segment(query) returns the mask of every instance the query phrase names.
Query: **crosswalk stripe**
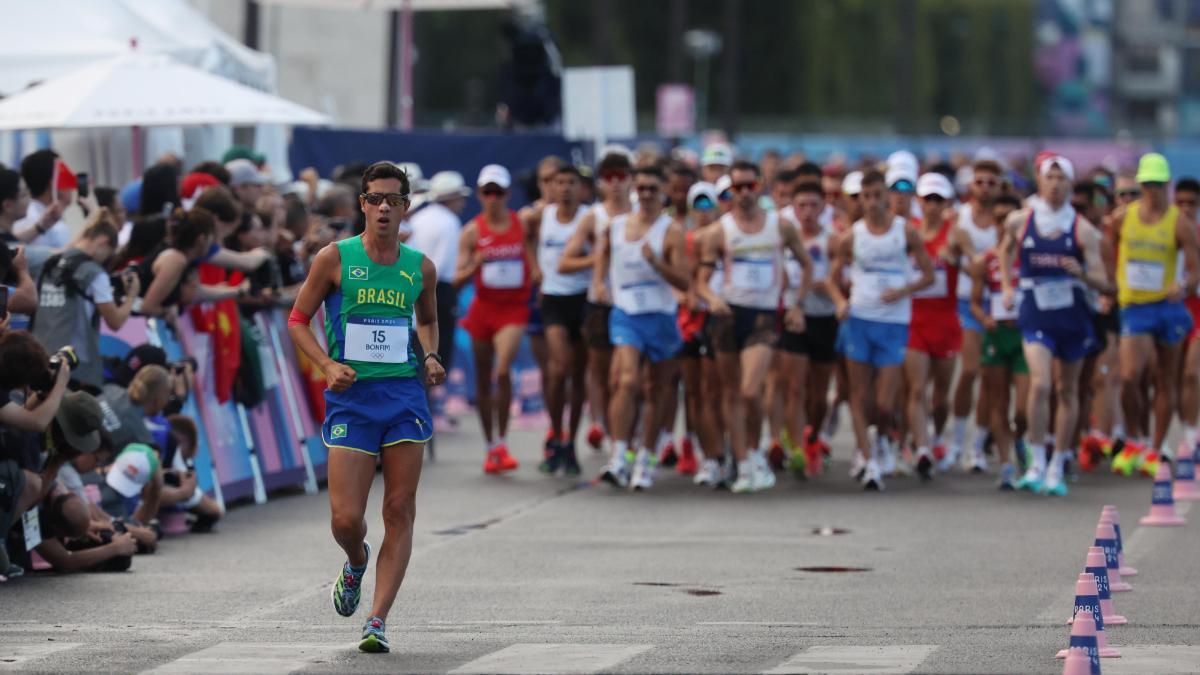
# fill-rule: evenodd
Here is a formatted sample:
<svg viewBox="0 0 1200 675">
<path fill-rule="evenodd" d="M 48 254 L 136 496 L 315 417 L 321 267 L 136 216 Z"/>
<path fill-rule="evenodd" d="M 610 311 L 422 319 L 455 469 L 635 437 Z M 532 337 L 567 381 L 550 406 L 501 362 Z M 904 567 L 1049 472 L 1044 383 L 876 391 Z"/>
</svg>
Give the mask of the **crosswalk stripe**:
<svg viewBox="0 0 1200 675">
<path fill-rule="evenodd" d="M 80 643 L 39 642 L 41 643 L 13 644 L 0 644 L 0 671 L 22 670 L 28 668 L 28 662 L 56 653 L 68 650 L 77 647 Z"/>
<path fill-rule="evenodd" d="M 281 644 L 225 642 L 187 655 L 146 672 L 158 674 L 169 673 L 248 673 L 281 674 L 303 669 L 326 660 L 336 652 L 348 649 L 347 645 L 315 645 L 307 643 Z"/>
<path fill-rule="evenodd" d="M 852 673 L 866 675 L 902 675 L 912 672 L 936 649 L 937 645 L 893 645 L 889 646 L 828 645 L 810 647 L 794 655 L 774 668 L 764 671 L 766 675 L 801 673 L 815 675 L 819 673 Z"/>
<path fill-rule="evenodd" d="M 1200 673 L 1200 646 L 1166 645 L 1118 645 L 1122 658 L 1105 660 L 1103 667 L 1104 675 L 1175 675 Z"/>
<path fill-rule="evenodd" d="M 518 675 L 554 672 L 593 673 L 608 670 L 629 659 L 651 649 L 653 645 L 607 644 L 592 644 L 588 643 L 568 644 L 559 643 L 547 644 L 518 643 L 485 655 L 449 672 L 457 674 L 505 673 Z"/>
</svg>

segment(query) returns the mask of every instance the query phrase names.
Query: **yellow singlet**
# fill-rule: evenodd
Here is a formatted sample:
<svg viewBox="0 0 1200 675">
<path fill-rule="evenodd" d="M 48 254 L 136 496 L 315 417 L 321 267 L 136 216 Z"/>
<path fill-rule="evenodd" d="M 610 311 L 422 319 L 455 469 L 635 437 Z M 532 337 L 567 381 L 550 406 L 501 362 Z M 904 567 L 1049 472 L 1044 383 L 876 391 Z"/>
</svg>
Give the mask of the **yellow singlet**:
<svg viewBox="0 0 1200 675">
<path fill-rule="evenodd" d="M 1175 281 L 1177 260 L 1176 227 L 1178 208 L 1172 204 L 1158 223 L 1144 224 L 1137 213 L 1140 202 L 1132 202 L 1128 207 L 1122 224 L 1117 261 L 1118 302 L 1121 306 L 1159 302 L 1165 299 L 1170 285 Z"/>
</svg>

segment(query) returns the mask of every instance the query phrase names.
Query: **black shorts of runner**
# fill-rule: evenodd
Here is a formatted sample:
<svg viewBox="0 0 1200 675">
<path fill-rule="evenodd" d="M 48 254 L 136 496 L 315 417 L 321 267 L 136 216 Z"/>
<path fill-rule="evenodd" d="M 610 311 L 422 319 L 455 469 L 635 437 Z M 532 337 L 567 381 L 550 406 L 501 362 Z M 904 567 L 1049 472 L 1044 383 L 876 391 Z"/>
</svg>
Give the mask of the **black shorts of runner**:
<svg viewBox="0 0 1200 675">
<path fill-rule="evenodd" d="M 541 310 L 542 322 L 544 326 L 562 326 L 566 328 L 571 342 L 579 342 L 582 338 L 582 331 L 585 317 L 586 293 L 565 296 L 547 295 L 542 296 Z"/>
<path fill-rule="evenodd" d="M 709 324 L 713 349 L 720 352 L 739 352 L 748 347 L 763 345 L 773 347 L 778 343 L 779 333 L 777 313 L 773 310 L 764 310 L 731 305 L 732 315 L 713 317 Z"/>
<path fill-rule="evenodd" d="M 1119 312 L 1114 309 L 1106 313 L 1091 313 L 1095 338 L 1095 347 L 1086 355 L 1093 356 L 1102 353 L 1108 347 L 1110 335 L 1120 335 L 1120 329 Z"/>
<path fill-rule="evenodd" d="M 584 315 L 581 334 L 588 348 L 593 349 L 611 349 L 612 345 L 609 332 L 609 316 L 612 310 L 611 306 L 585 302 Z"/>
<path fill-rule="evenodd" d="M 783 330 L 778 348 L 789 353 L 804 354 L 809 356 L 810 361 L 818 363 L 834 363 L 838 357 L 835 347 L 838 325 L 836 318 L 831 316 L 805 316 L 805 332 L 799 333 Z"/>
</svg>

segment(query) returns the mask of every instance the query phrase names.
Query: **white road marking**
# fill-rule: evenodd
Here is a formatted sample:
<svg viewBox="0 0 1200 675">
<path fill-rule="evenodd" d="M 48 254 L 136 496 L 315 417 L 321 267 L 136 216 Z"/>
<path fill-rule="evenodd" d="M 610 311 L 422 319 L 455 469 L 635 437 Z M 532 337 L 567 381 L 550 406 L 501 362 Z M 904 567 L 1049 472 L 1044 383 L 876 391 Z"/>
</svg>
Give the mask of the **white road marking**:
<svg viewBox="0 0 1200 675">
<path fill-rule="evenodd" d="M 1164 645 L 1120 645 L 1122 659 L 1106 659 L 1103 666 L 1104 675 L 1171 675 L 1200 673 L 1200 646 Z"/>
<path fill-rule="evenodd" d="M 699 626 L 764 626 L 769 627 L 773 626 L 786 627 L 808 627 L 826 625 L 818 622 L 799 622 L 777 621 L 702 621 L 695 624 Z"/>
<path fill-rule="evenodd" d="M 937 645 L 903 645 L 881 646 L 828 645 L 810 647 L 764 673 L 769 675 L 795 673 L 815 675 L 819 673 L 851 673 L 867 675 L 902 675 L 912 672 L 937 649 Z"/>
<path fill-rule="evenodd" d="M 519 675 L 555 672 L 592 673 L 608 670 L 629 659 L 651 649 L 653 645 L 607 644 L 537 644 L 524 643 L 512 645 L 474 660 L 449 672 L 460 674 L 504 673 Z"/>
<path fill-rule="evenodd" d="M 530 625 L 556 625 L 562 623 L 560 620 L 471 620 L 461 621 L 435 620 L 428 623 L 432 626 L 439 626 L 496 625 L 500 626 L 507 625 L 521 626 Z"/>
<path fill-rule="evenodd" d="M 77 647 L 81 643 L 71 643 L 47 642 L 43 641 L 38 643 L 16 644 L 0 644 L 0 671 L 7 671 L 24 670 L 29 668 L 28 662 Z"/>
<path fill-rule="evenodd" d="M 223 673 L 240 674 L 244 673 L 285 674 L 327 661 L 335 652 L 348 650 L 347 645 L 314 645 L 305 643 L 281 644 L 224 642 L 200 651 L 192 653 L 148 671 L 145 673 Z"/>
</svg>

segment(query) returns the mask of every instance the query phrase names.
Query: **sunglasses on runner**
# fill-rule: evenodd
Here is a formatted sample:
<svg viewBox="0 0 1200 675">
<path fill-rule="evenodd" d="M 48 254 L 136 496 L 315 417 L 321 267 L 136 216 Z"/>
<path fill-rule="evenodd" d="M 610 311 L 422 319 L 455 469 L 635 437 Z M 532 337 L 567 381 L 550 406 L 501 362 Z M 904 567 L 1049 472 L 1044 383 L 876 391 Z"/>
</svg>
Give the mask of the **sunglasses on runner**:
<svg viewBox="0 0 1200 675">
<path fill-rule="evenodd" d="M 730 189 L 735 192 L 739 193 L 748 191 L 753 192 L 758 191 L 760 186 L 758 181 L 751 181 L 749 182 L 741 182 L 732 184 Z"/>
<path fill-rule="evenodd" d="M 605 182 L 616 182 L 628 179 L 629 173 L 622 171 L 607 171 L 600 175 L 601 180 Z"/>
<path fill-rule="evenodd" d="M 1118 197 L 1125 198 L 1137 198 L 1141 196 L 1141 190 L 1135 189 L 1128 189 L 1126 190 L 1122 190 L 1117 192 Z"/>
<path fill-rule="evenodd" d="M 936 204 L 946 203 L 946 199 L 939 195 L 935 194 L 931 194 L 920 198 L 924 201 Z"/>
<path fill-rule="evenodd" d="M 408 202 L 409 198 L 408 194 L 400 193 L 362 193 L 360 196 L 369 204 L 375 206 L 379 206 L 385 201 L 392 207 L 397 207 Z"/>
<path fill-rule="evenodd" d="M 658 193 L 660 189 L 658 185 L 640 185 L 636 187 L 637 194 L 642 195 L 640 194 L 652 195 Z"/>
<path fill-rule="evenodd" d="M 707 196 L 702 195 L 694 200 L 691 205 L 693 209 L 705 211 L 716 208 L 716 204 Z"/>
<path fill-rule="evenodd" d="M 481 194 L 486 197 L 502 197 L 506 195 L 507 191 L 503 189 L 496 187 L 487 187 L 481 190 Z"/>
<path fill-rule="evenodd" d="M 730 189 L 726 189 L 718 195 L 718 200 L 722 202 L 726 202 L 731 201 L 733 197 L 733 193 Z"/>
</svg>

